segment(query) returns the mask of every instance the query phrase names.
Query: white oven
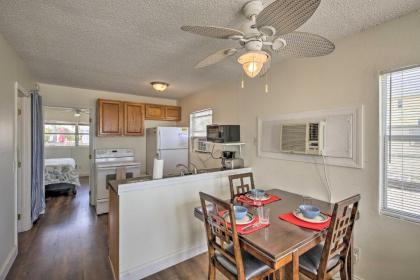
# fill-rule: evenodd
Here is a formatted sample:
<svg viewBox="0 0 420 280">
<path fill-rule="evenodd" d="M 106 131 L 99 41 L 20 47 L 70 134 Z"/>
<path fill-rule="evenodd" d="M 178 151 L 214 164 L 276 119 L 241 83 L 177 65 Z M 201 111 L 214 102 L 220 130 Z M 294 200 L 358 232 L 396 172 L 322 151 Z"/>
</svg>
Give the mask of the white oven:
<svg viewBox="0 0 420 280">
<path fill-rule="evenodd" d="M 107 184 L 110 180 L 116 180 L 116 169 L 124 166 L 126 170 L 126 178 L 132 178 L 139 177 L 141 164 L 134 161 L 134 151 L 131 149 L 97 149 L 95 152 L 95 186 L 93 194 L 97 215 L 101 214 L 108 213 L 109 207 L 109 190 Z"/>
</svg>

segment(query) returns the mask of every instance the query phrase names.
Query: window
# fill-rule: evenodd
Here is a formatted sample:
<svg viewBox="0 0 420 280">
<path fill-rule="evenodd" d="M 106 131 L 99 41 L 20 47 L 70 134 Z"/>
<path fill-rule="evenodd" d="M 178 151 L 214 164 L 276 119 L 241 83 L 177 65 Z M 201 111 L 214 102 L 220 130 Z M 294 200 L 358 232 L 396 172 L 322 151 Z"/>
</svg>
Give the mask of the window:
<svg viewBox="0 0 420 280">
<path fill-rule="evenodd" d="M 45 146 L 89 146 L 89 124 L 67 123 L 44 123 L 44 140 Z"/>
<path fill-rule="evenodd" d="M 212 109 L 207 109 L 205 110 L 198 111 L 190 114 L 190 136 L 193 137 L 206 137 L 207 133 L 207 125 L 213 124 L 212 123 L 213 112 Z"/>
<path fill-rule="evenodd" d="M 413 221 L 420 222 L 420 67 L 414 67 L 382 74 L 380 78 L 382 113 L 381 137 L 382 157 L 381 163 L 382 179 L 381 183 L 382 187 L 381 194 L 381 213 L 388 215 Z"/>
</svg>

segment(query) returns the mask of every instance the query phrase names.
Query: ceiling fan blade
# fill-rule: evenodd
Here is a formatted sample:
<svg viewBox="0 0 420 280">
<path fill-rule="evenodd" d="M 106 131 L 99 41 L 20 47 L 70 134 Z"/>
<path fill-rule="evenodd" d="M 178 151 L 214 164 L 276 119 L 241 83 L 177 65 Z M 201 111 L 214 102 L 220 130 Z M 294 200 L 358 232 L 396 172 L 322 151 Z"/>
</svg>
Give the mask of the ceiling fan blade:
<svg viewBox="0 0 420 280">
<path fill-rule="evenodd" d="M 281 35 L 289 33 L 295 30 L 305 23 L 314 13 L 320 4 L 321 0 L 277 0 L 272 3 L 263 9 L 256 19 L 256 24 L 258 28 L 265 26 L 273 26 L 276 30 L 276 34 Z"/>
<path fill-rule="evenodd" d="M 281 36 L 286 42 L 286 46 L 275 51 L 283 56 L 304 57 L 314 57 L 327 55 L 334 51 L 335 47 L 334 43 L 323 37 L 318 35 L 304 32 L 294 32 Z"/>
<path fill-rule="evenodd" d="M 189 32 L 195 34 L 208 37 L 223 39 L 228 39 L 232 36 L 244 36 L 243 32 L 238 30 L 224 27 L 210 26 L 193 26 L 187 25 L 181 27 L 181 30 Z"/>
<path fill-rule="evenodd" d="M 226 48 L 228 49 L 224 49 L 217 51 L 217 52 L 210 55 L 198 63 L 196 64 L 194 68 L 203 68 L 217 63 L 228 57 L 229 57 L 237 53 L 238 49 L 232 48 Z"/>
</svg>

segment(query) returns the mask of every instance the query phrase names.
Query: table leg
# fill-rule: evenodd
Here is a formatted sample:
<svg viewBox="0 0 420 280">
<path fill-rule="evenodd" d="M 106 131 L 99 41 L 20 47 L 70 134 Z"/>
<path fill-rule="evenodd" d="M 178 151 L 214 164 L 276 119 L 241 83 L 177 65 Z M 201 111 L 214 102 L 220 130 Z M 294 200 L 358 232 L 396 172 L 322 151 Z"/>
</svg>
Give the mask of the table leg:
<svg viewBox="0 0 420 280">
<path fill-rule="evenodd" d="M 299 280 L 299 256 L 298 251 L 294 251 L 292 254 L 292 260 L 293 270 L 292 268 L 293 274 L 292 279 L 295 280 Z"/>
<path fill-rule="evenodd" d="M 292 261 L 285 266 L 285 279 L 288 280 L 298 280 L 299 278 L 299 255 L 297 251 L 296 251 L 292 253 Z"/>
<path fill-rule="evenodd" d="M 285 267 L 282 267 L 274 273 L 274 279 L 277 280 L 284 280 L 285 278 L 285 274 L 284 276 L 285 271 Z"/>
</svg>

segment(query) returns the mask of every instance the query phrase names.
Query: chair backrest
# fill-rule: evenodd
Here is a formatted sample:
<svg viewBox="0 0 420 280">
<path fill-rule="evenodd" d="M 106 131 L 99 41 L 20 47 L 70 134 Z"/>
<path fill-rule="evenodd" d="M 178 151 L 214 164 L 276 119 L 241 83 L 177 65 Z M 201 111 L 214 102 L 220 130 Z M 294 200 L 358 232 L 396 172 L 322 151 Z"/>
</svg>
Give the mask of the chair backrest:
<svg viewBox="0 0 420 280">
<path fill-rule="evenodd" d="M 334 206 L 331 223 L 328 229 L 320 264 L 317 275 L 323 277 L 327 272 L 327 268 L 328 260 L 338 255 L 339 255 L 342 260 L 346 260 L 348 254 L 350 249 L 352 235 L 357 213 L 358 213 L 358 205 L 361 198 L 360 193 L 337 203 Z"/>
<path fill-rule="evenodd" d="M 236 226 L 236 221 L 232 204 L 228 203 L 206 193 L 200 192 L 200 197 L 208 243 L 209 257 L 214 259 L 216 251 L 223 255 L 225 257 L 231 262 L 236 265 L 239 279 L 245 279 L 245 275 L 243 262 Z M 225 249 L 227 244 L 233 244 L 233 255 Z M 227 223 L 223 216 L 227 215 L 231 222 Z"/>
<path fill-rule="evenodd" d="M 230 188 L 231 198 L 232 200 L 237 196 L 245 193 L 251 190 L 251 189 L 255 189 L 253 175 L 252 171 L 247 173 L 237 174 L 231 175 L 227 178 L 229 178 Z M 248 181 L 250 182 L 246 182 L 246 180 Z"/>
</svg>

